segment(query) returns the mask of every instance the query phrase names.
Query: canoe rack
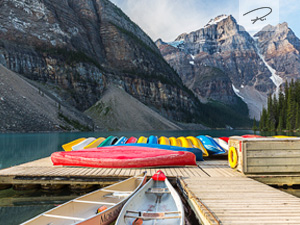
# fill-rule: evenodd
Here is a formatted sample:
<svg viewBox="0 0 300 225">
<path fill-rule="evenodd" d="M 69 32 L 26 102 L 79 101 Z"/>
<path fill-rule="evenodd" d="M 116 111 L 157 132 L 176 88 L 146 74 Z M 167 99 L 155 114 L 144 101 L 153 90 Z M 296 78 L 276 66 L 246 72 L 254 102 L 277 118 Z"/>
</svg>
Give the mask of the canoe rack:
<svg viewBox="0 0 300 225">
<path fill-rule="evenodd" d="M 151 212 L 135 211 L 131 211 L 127 210 L 125 216 L 123 217 L 128 218 L 135 218 L 135 219 L 139 218 L 143 220 L 159 220 L 170 219 L 174 219 L 181 218 L 181 213 L 180 211 L 162 212 Z M 129 215 L 130 214 L 132 215 Z M 172 216 L 173 215 L 175 216 Z"/>
<path fill-rule="evenodd" d="M 168 194 L 172 193 L 167 189 L 169 188 L 150 188 L 144 193 L 149 194 Z"/>
</svg>

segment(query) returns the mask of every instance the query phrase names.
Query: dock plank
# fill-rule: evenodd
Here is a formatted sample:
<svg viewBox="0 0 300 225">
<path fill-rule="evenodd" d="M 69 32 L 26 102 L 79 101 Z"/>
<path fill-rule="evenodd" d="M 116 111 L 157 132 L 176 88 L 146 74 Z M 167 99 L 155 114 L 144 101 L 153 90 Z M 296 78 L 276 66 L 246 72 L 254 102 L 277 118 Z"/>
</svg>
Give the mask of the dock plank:
<svg viewBox="0 0 300 225">
<path fill-rule="evenodd" d="M 284 225 L 288 220 L 288 223 L 299 224 L 300 210 L 300 199 L 281 191 L 258 182 L 246 177 L 236 177 L 226 176 L 220 177 L 213 173 L 213 177 L 182 178 L 180 182 L 185 190 L 189 193 L 189 197 L 198 199 L 193 202 L 200 202 L 208 208 L 208 209 L 221 224 L 251 224 L 254 220 L 254 224 L 277 224 L 279 220 Z M 215 224 L 215 220 L 211 219 L 209 213 L 202 210 L 202 217 L 208 218 L 204 224 Z M 199 209 L 201 209 L 201 205 L 198 203 Z M 297 207 L 298 210 L 294 211 Z"/>
</svg>

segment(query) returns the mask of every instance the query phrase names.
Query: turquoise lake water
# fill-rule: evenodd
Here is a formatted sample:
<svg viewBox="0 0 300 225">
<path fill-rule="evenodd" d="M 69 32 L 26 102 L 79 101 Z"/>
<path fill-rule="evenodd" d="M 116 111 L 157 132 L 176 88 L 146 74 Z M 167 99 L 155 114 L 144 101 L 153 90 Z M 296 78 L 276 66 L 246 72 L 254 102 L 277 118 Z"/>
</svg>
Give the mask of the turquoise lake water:
<svg viewBox="0 0 300 225">
<path fill-rule="evenodd" d="M 153 134 L 159 136 L 175 137 L 192 135 L 193 136 L 204 134 L 214 137 L 239 135 L 248 134 L 253 134 L 253 131 L 247 130 L 206 130 L 202 131 L 174 131 L 128 132 L 120 132 L 76 133 L 43 133 L 21 134 L 0 134 L 0 169 L 1 169 L 50 156 L 54 151 L 62 151 L 61 145 L 80 137 L 106 137 L 112 135 L 120 137 L 121 136 L 131 137 L 132 136 L 138 137 L 142 135 L 145 136 L 149 136 Z M 0 191 L 0 225 L 13 225 L 18 224 L 28 219 L 60 204 L 76 197 L 83 193 L 76 193 L 72 192 L 67 189 L 51 192 L 41 190 L 15 191 L 11 189 Z M 300 191 L 293 190 L 293 194 L 300 196 Z"/>
</svg>

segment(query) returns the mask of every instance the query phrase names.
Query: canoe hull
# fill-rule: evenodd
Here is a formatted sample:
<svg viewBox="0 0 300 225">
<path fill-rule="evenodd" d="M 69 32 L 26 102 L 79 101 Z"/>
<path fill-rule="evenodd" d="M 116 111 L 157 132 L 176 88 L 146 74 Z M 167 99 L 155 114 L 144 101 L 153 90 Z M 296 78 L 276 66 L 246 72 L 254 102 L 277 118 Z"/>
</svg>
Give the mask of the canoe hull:
<svg viewBox="0 0 300 225">
<path fill-rule="evenodd" d="M 137 142 L 137 138 L 133 137 L 130 137 L 126 142 L 126 144 L 135 143 Z"/>
<path fill-rule="evenodd" d="M 150 136 L 149 137 L 147 141 L 148 144 L 158 144 L 158 140 L 157 136 L 152 135 Z"/>
<path fill-rule="evenodd" d="M 203 161 L 203 154 L 202 150 L 201 150 L 197 148 L 188 148 L 173 146 L 169 145 L 153 144 L 140 144 L 136 143 L 138 144 L 134 144 L 120 145 L 121 146 L 125 146 L 142 147 L 153 148 L 166 150 L 177 151 L 191 152 L 192 153 L 196 156 L 196 161 Z"/>
<path fill-rule="evenodd" d="M 202 143 L 205 148 L 209 153 L 211 155 L 227 154 L 226 153 L 226 151 L 219 146 L 214 140 L 214 139 L 208 136 L 200 135 L 196 137 L 202 142 Z"/>
<path fill-rule="evenodd" d="M 27 221 L 20 225 L 34 225 L 47 224 L 66 225 L 70 224 L 91 225 L 95 224 L 102 225 L 108 225 L 112 223 L 118 216 L 122 208 L 130 197 L 138 191 L 146 182 L 146 173 L 138 175 L 121 182 L 106 187 L 87 194 L 65 203 L 55 208 L 49 210 Z M 100 206 L 105 206 L 108 208 L 101 213 L 96 214 L 97 210 Z M 110 197 L 110 196 L 118 196 L 114 198 Z M 113 193 L 117 193 L 116 195 Z M 121 194 L 126 193 L 128 194 Z"/>
<path fill-rule="evenodd" d="M 132 224 L 136 217 L 137 218 L 145 216 L 146 217 L 151 215 L 156 214 L 165 214 L 166 217 L 163 219 L 155 219 L 153 216 L 152 219 L 144 219 L 142 224 L 149 225 L 155 224 L 168 225 L 184 225 L 184 210 L 182 202 L 178 194 L 166 178 L 165 181 L 155 181 L 151 178 L 145 185 L 130 198 L 124 206 L 115 224 L 118 225 L 127 225 Z M 160 194 L 156 195 L 155 192 L 151 192 L 151 189 L 155 191 L 155 189 L 160 190 L 166 190 L 165 194 Z M 171 217 L 177 217 L 175 218 L 168 218 L 167 214 Z M 171 212 L 178 212 L 174 214 Z"/>
<path fill-rule="evenodd" d="M 171 166 L 175 166 L 196 165 L 196 158 L 193 153 L 189 152 L 166 150 L 145 147 L 123 146 L 112 146 L 110 147 L 106 147 L 85 151 L 86 150 L 67 152 L 56 152 L 51 155 L 51 159 L 54 165 L 75 166 L 93 167 L 106 168 L 135 168 L 148 167 Z"/>
<path fill-rule="evenodd" d="M 96 225 L 94 224 L 101 225 L 108 225 L 115 221 L 117 218 L 122 209 L 126 202 L 123 202 L 108 210 L 106 210 L 103 213 L 96 216 L 95 217 L 85 221 L 76 224 L 85 225 Z"/>
</svg>

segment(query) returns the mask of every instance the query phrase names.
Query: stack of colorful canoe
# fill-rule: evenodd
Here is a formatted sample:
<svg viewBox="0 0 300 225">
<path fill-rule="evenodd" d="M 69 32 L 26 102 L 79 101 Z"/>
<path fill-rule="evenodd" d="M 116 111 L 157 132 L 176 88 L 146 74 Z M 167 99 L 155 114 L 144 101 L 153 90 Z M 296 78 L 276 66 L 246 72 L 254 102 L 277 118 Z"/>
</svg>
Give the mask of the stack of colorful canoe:
<svg viewBox="0 0 300 225">
<path fill-rule="evenodd" d="M 226 154 L 228 151 L 228 137 L 213 138 L 209 136 L 205 135 L 200 135 L 196 137 L 191 136 L 185 137 L 182 136 L 177 138 L 175 137 L 167 137 L 163 136 L 159 137 L 152 135 L 148 137 L 140 136 L 139 138 L 133 137 L 128 138 L 123 136 L 119 138 L 114 136 L 110 136 L 106 138 L 102 137 L 96 139 L 92 137 L 88 138 L 80 138 L 62 146 L 65 151 L 70 151 L 88 149 L 98 148 L 110 146 L 118 146 L 122 145 L 131 146 L 136 146 L 162 149 L 178 151 L 187 151 L 194 152 L 194 153 L 199 161 L 202 157 L 206 157 L 210 155 L 222 154 Z"/>
<path fill-rule="evenodd" d="M 173 137 L 168 138 L 164 136 L 159 137 L 152 135 L 148 137 L 140 136 L 139 138 L 133 137 L 128 138 L 123 136 L 119 138 L 114 136 L 94 138 L 95 137 L 84 138 L 80 138 L 73 141 L 62 146 L 66 152 L 61 152 L 53 153 L 51 157 L 54 165 L 82 166 L 118 168 L 138 167 L 171 166 L 196 165 L 196 161 L 202 161 L 204 157 L 208 157 L 209 155 L 226 154 L 228 147 L 227 139 L 214 139 L 208 136 L 201 135 L 196 137 L 191 136 L 185 137 L 182 136 L 177 138 Z"/>
</svg>

